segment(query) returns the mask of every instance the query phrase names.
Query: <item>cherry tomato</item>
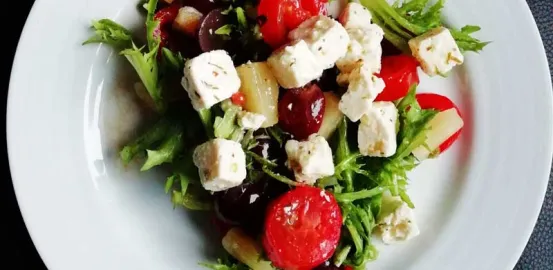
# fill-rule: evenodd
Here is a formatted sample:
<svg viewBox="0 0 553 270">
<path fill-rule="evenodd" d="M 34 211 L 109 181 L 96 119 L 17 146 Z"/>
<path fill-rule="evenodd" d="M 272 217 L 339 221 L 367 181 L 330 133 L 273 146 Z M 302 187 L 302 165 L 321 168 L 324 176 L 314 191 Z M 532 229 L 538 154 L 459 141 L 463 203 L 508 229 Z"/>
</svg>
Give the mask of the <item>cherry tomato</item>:
<svg viewBox="0 0 553 270">
<path fill-rule="evenodd" d="M 265 228 L 262 240 L 265 251 L 268 257 L 277 268 L 286 269 L 312 269 L 329 259 L 334 253 L 340 238 L 342 223 L 342 214 L 340 208 L 333 195 L 319 188 L 304 186 L 292 190 L 279 197 L 269 205 L 265 221 Z"/>
<path fill-rule="evenodd" d="M 442 95 L 431 93 L 421 93 L 416 95 L 416 98 L 419 104 L 422 109 L 434 109 L 439 111 L 443 111 L 454 108 L 462 119 L 462 115 L 458 107 L 448 98 Z M 455 133 L 440 145 L 439 150 L 441 154 L 448 149 L 458 138 L 462 130 L 462 128 Z"/>
<path fill-rule="evenodd" d="M 394 101 L 403 97 L 407 94 L 410 87 L 414 84 L 419 84 L 419 79 L 417 69 L 418 65 L 418 61 L 412 56 L 401 54 L 402 55 L 386 56 L 382 58 L 382 67 L 379 75 L 377 76 L 383 79 L 386 85 L 385 89 L 377 97 L 374 101 Z"/>
<path fill-rule="evenodd" d="M 279 122 L 284 131 L 288 132 L 293 135 L 295 139 L 304 140 L 312 134 L 318 132 L 321 126 L 326 105 L 324 94 L 320 88 L 315 84 L 311 84 L 305 87 L 287 90 L 282 99 L 279 101 L 278 106 Z"/>
<path fill-rule="evenodd" d="M 154 20 L 158 21 L 159 23 L 157 27 L 153 32 L 154 37 L 160 37 L 161 40 L 160 45 L 160 49 L 169 45 L 170 43 L 170 30 L 173 22 L 176 18 L 178 14 L 180 7 L 180 3 L 179 5 L 177 0 L 176 2 L 168 6 L 163 8 L 156 12 L 154 16 Z"/>
<path fill-rule="evenodd" d="M 304 21 L 313 16 L 321 14 L 326 14 L 326 2 L 329 0 L 260 0 L 257 10 L 258 16 L 258 21 L 263 38 L 265 42 L 274 48 L 280 47 L 282 45 L 287 42 L 287 33 L 300 25 Z"/>
<path fill-rule="evenodd" d="M 242 107 L 245 103 L 245 96 L 244 94 L 240 92 L 237 92 L 231 96 L 231 102 L 236 105 Z"/>
</svg>

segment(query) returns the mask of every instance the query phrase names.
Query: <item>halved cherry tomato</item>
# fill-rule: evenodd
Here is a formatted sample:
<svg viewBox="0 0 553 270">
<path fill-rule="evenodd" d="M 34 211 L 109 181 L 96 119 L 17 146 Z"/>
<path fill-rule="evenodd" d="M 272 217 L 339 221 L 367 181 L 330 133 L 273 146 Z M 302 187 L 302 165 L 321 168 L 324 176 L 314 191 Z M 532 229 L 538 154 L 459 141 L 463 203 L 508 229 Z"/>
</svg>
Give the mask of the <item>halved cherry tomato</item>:
<svg viewBox="0 0 553 270">
<path fill-rule="evenodd" d="M 419 79 L 417 69 L 418 65 L 418 61 L 412 56 L 401 54 L 402 55 L 386 56 L 382 58 L 382 67 L 380 73 L 376 75 L 383 79 L 386 85 L 384 91 L 377 96 L 376 101 L 394 101 L 403 97 L 407 94 L 410 87 L 414 84 L 419 84 Z"/>
<path fill-rule="evenodd" d="M 231 96 L 231 102 L 236 105 L 242 107 L 244 107 L 243 106 L 245 102 L 245 95 L 241 92 L 237 92 Z"/>
<path fill-rule="evenodd" d="M 280 47 L 282 45 L 287 42 L 287 33 L 295 28 L 304 21 L 313 16 L 321 14 L 326 14 L 326 2 L 329 0 L 260 0 L 257 10 L 258 16 L 258 21 L 263 38 L 265 42 L 274 48 Z"/>
<path fill-rule="evenodd" d="M 301 270 L 312 269 L 329 259 L 334 253 L 340 238 L 342 223 L 342 215 L 339 205 L 332 194 L 318 188 L 306 186 L 302 186 L 292 190 L 279 197 L 269 205 L 265 221 L 265 228 L 262 241 L 267 256 L 277 268 L 286 269 L 296 269 Z"/>
<path fill-rule="evenodd" d="M 422 109 L 434 109 L 441 112 L 453 108 L 454 107 L 458 114 L 461 118 L 463 117 L 459 109 L 450 99 L 445 96 L 437 94 L 431 93 L 421 93 L 416 95 L 416 98 L 419 104 Z M 458 138 L 463 128 L 461 128 L 440 145 L 439 148 L 440 153 L 442 153 L 448 149 Z"/>
</svg>

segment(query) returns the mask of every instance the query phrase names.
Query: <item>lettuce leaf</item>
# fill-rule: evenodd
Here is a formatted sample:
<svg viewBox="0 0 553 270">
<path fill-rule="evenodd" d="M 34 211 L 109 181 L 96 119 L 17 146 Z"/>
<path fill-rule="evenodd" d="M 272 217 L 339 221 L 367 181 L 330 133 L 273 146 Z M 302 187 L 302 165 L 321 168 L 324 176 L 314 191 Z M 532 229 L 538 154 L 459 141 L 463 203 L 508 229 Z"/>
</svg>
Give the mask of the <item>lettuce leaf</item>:
<svg viewBox="0 0 553 270">
<path fill-rule="evenodd" d="M 392 6 L 385 0 L 360 0 L 361 4 L 365 6 L 372 13 L 374 23 L 378 24 L 385 32 L 385 38 L 389 41 L 396 47 L 406 53 L 409 53 L 408 41 L 413 38 L 421 35 L 437 27 L 443 26 L 441 10 L 444 6 L 445 0 L 439 0 L 433 3 L 431 0 L 397 0 Z M 471 35 L 480 30 L 480 27 L 469 25 L 458 30 L 449 28 L 460 49 L 465 52 L 471 51 L 478 52 L 491 42 L 484 42 Z"/>
<path fill-rule="evenodd" d="M 141 171 L 145 171 L 164 163 L 170 163 L 180 154 L 183 149 L 183 132 L 181 126 L 171 131 L 168 136 L 158 148 L 154 150 L 147 149 L 147 159 L 143 166 L 142 165 Z"/>
<path fill-rule="evenodd" d="M 163 112 L 165 109 L 165 105 L 162 96 L 162 87 L 159 78 L 159 68 L 157 60 L 158 51 L 157 46 L 151 51 L 144 53 L 142 51 L 144 47 L 138 48 L 133 42 L 132 48 L 126 49 L 121 52 L 121 55 L 125 56 L 126 58 L 136 71 L 153 101 L 158 112 Z"/>
<path fill-rule="evenodd" d="M 132 142 L 127 145 L 121 150 L 119 154 L 122 161 L 124 165 L 128 165 L 133 159 L 136 155 L 142 153 L 146 151 L 146 149 L 151 148 L 165 137 L 167 132 L 171 127 L 171 123 L 164 118 L 162 118 Z"/>
<path fill-rule="evenodd" d="M 95 35 L 91 37 L 82 43 L 82 45 L 92 44 L 97 43 L 105 43 L 116 48 L 127 48 L 131 46 L 132 42 L 132 35 L 130 31 L 121 25 L 109 19 L 103 19 L 92 22 L 92 27 L 95 31 Z"/>
<path fill-rule="evenodd" d="M 162 86 L 160 81 L 158 57 L 160 42 L 159 36 L 156 37 L 155 30 L 158 26 L 159 22 L 154 19 L 155 11 L 157 6 L 158 0 L 150 0 L 147 4 L 147 12 L 146 21 L 148 48 L 144 53 L 143 51 L 144 47 L 137 47 L 132 40 L 131 32 L 127 29 L 119 24 L 109 19 L 104 19 L 93 22 L 92 28 L 95 28 L 95 35 L 86 40 L 82 45 L 97 43 L 104 43 L 115 47 L 122 50 L 120 54 L 126 57 L 126 58 L 136 71 L 141 80 L 154 103 L 158 112 L 163 113 L 167 107 L 162 97 Z M 174 62 L 178 64 L 178 57 Z"/>
</svg>

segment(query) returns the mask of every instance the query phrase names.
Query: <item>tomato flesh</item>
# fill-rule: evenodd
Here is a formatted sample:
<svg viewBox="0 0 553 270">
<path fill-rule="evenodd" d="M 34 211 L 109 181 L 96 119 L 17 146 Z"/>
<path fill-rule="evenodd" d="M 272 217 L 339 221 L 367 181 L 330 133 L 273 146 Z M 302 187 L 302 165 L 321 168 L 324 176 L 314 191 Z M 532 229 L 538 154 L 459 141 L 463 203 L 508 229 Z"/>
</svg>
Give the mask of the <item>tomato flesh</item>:
<svg viewBox="0 0 553 270">
<path fill-rule="evenodd" d="M 288 32 L 299 26 L 304 21 L 313 16 L 321 14 L 326 14 L 326 4 L 328 0 L 261 0 L 257 8 L 258 14 L 258 22 L 260 26 L 260 30 L 263 36 L 264 41 L 272 47 L 277 48 L 281 46 L 287 42 L 287 36 Z"/>
<path fill-rule="evenodd" d="M 382 57 L 382 67 L 380 72 L 377 76 L 383 79 L 386 85 L 384 90 L 377 97 L 374 101 L 394 101 L 406 96 L 410 87 L 414 84 L 419 84 L 419 78 L 417 69 L 418 67 L 418 61 L 413 57 L 408 55 L 402 54 L 400 55 L 388 56 Z"/>
<path fill-rule="evenodd" d="M 245 96 L 244 94 L 240 92 L 237 92 L 231 96 L 231 102 L 236 105 L 242 107 L 245 103 Z"/>
<path fill-rule="evenodd" d="M 422 109 L 434 109 L 441 112 L 453 108 L 455 108 L 458 114 L 461 118 L 463 117 L 459 109 L 450 99 L 445 96 L 437 94 L 431 93 L 421 93 L 416 95 L 416 98 L 419 104 Z M 462 129 L 461 128 L 440 145 L 439 148 L 440 153 L 445 152 L 459 137 L 461 133 Z"/>
<path fill-rule="evenodd" d="M 302 186 L 292 190 L 279 197 L 269 205 L 265 221 L 265 228 L 262 241 L 267 256 L 277 268 L 286 269 L 312 269 L 329 259 L 334 253 L 340 238 L 342 223 L 342 214 L 339 206 L 332 194 L 316 187 Z"/>
<path fill-rule="evenodd" d="M 153 32 L 154 37 L 160 37 L 160 45 L 159 49 L 166 47 L 171 43 L 170 36 L 170 28 L 173 22 L 176 18 L 179 12 L 180 6 L 177 1 L 175 3 L 163 8 L 156 12 L 154 16 L 154 20 L 159 22 L 158 26 Z"/>
</svg>

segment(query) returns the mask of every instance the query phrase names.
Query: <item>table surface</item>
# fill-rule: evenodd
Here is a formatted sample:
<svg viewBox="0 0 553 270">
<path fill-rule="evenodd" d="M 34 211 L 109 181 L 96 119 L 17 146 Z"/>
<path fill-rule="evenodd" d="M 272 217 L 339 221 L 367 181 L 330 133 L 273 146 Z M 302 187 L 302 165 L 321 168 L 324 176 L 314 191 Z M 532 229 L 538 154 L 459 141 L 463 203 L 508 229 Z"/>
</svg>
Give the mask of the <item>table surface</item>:
<svg viewBox="0 0 553 270">
<path fill-rule="evenodd" d="M 516 270 L 553 270 L 553 177 L 550 176 L 549 186 L 539 219 L 529 242 L 515 269 Z M 8 236 L 9 242 L 5 244 L 9 249 L 7 258 L 18 264 L 18 269 L 46 269 L 42 263 L 30 239 L 22 220 L 12 186 L 10 181 L 1 181 L 7 186 L 2 189 L 3 206 L 8 207 L 8 211 L 3 212 L 8 214 Z M 546 48 L 550 68 L 553 75 L 553 0 L 527 0 L 536 20 Z M 25 20 L 34 0 L 8 1 L 8 11 L 18 14 L 16 19 L 11 21 L 8 31 L 10 35 L 4 39 L 10 45 L 8 57 L 4 63 L 11 65 L 18 39 Z M 9 72 L 4 74 L 6 84 L 9 80 Z"/>
</svg>

